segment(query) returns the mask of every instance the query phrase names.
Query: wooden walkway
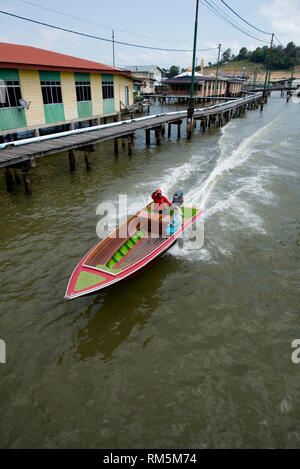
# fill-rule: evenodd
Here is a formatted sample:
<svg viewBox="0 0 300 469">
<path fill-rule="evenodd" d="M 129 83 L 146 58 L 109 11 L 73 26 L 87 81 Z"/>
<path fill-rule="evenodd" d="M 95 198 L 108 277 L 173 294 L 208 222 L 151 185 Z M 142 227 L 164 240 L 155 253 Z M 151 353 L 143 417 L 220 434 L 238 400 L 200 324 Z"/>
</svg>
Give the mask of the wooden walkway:
<svg viewBox="0 0 300 469">
<path fill-rule="evenodd" d="M 148 144 L 150 130 L 161 129 L 165 124 L 169 124 L 169 129 L 172 124 L 180 126 L 182 119 L 187 118 L 187 111 L 178 112 L 159 115 L 142 119 L 134 119 L 130 121 L 123 121 L 120 125 L 103 127 L 103 128 L 80 133 L 22 145 L 18 146 L 10 145 L 0 151 L 0 167 L 18 166 L 27 161 L 31 161 L 36 158 L 61 152 L 78 149 L 85 150 L 97 143 L 113 139 L 117 142 L 117 138 L 131 138 L 136 131 L 142 130 L 146 130 L 146 142 L 148 130 Z M 195 110 L 194 119 L 197 120 L 204 118 L 206 119 L 210 116 L 214 116 L 214 121 L 218 115 L 221 119 L 221 126 L 223 122 L 223 116 L 236 114 L 239 110 L 248 108 L 257 107 L 262 100 L 262 93 L 256 93 L 256 94 L 230 102 L 217 105 L 197 110 Z M 115 147 L 115 153 L 117 152 Z"/>
</svg>

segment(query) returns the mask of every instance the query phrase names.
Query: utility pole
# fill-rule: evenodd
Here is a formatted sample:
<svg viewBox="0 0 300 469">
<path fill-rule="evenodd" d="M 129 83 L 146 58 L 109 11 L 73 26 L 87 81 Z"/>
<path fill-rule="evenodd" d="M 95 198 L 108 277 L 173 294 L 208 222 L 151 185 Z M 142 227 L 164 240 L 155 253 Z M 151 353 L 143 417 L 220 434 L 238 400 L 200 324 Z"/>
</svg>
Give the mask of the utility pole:
<svg viewBox="0 0 300 469">
<path fill-rule="evenodd" d="M 197 38 L 198 18 L 198 14 L 199 0 L 196 0 L 196 13 L 194 31 L 193 57 L 192 64 L 192 70 L 191 85 L 190 92 L 189 105 L 187 113 L 187 138 L 190 139 L 191 137 L 194 125 L 193 119 L 194 115 L 194 84 L 195 66 L 196 56 Z"/>
<path fill-rule="evenodd" d="M 268 59 L 266 75 L 265 79 L 264 88 L 264 95 L 266 90 L 269 88 L 270 76 L 270 69 L 271 59 L 274 36 L 274 33 L 272 33 L 271 41 L 270 46 L 269 56 Z M 269 78 L 268 76 L 269 74 Z"/>
<path fill-rule="evenodd" d="M 287 97 L 286 102 L 288 102 L 291 95 L 291 90 L 293 78 L 295 65 L 295 61 L 292 68 L 291 78 L 290 79 L 289 90 L 287 92 Z M 296 62 L 296 59 L 295 60 Z"/>
<path fill-rule="evenodd" d="M 257 77 L 258 70 L 256 67 L 255 69 L 253 79 L 253 91 L 256 87 L 256 85 Z"/>
<path fill-rule="evenodd" d="M 219 44 L 218 47 L 218 56 L 216 72 L 216 76 L 214 88 L 214 104 L 216 100 L 217 87 L 218 75 L 219 66 L 220 56 L 221 48 L 221 44 Z"/>
<path fill-rule="evenodd" d="M 114 34 L 114 30 L 112 30 L 112 39 L 113 43 L 112 41 L 113 45 L 113 66 L 115 66 L 115 49 Z"/>
</svg>

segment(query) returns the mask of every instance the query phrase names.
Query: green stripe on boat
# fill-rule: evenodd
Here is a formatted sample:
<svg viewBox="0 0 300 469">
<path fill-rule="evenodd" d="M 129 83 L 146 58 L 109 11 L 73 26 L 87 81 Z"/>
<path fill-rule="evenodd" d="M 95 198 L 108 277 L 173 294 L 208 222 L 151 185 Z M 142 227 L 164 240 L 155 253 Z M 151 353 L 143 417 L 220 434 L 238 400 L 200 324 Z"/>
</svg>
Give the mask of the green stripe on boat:
<svg viewBox="0 0 300 469">
<path fill-rule="evenodd" d="M 115 274 L 120 272 L 123 270 L 121 269 L 114 269 L 116 268 L 112 269 L 113 268 L 106 266 L 108 265 L 102 265 L 98 264 L 97 266 L 96 264 L 96 268 L 100 269 L 109 273 L 111 273 L 111 272 Z"/>
<path fill-rule="evenodd" d="M 189 207 L 181 207 L 182 213 L 184 218 L 191 218 L 195 216 L 199 210 L 200 209 Z"/>
<path fill-rule="evenodd" d="M 183 215 L 183 217 L 188 219 L 193 217 L 198 213 L 199 209 L 191 207 L 186 207 L 182 206 L 179 208 L 181 208 Z M 166 207 L 165 205 L 165 209 L 164 214 L 172 216 L 173 214 L 173 209 L 168 206 Z M 152 205 L 149 207 L 147 207 L 147 210 L 150 214 L 150 212 L 154 212 L 154 206 Z"/>
<path fill-rule="evenodd" d="M 146 231 L 142 229 L 138 231 L 135 234 L 125 242 L 111 258 L 107 263 L 106 265 L 108 269 L 111 269 L 121 261 L 121 260 L 134 246 L 146 233 Z M 113 269 L 114 272 L 116 272 L 120 269 Z"/>
<path fill-rule="evenodd" d="M 98 284 L 106 280 L 106 278 L 101 276 L 84 271 L 83 271 L 79 274 L 74 290 L 76 292 Z"/>
</svg>

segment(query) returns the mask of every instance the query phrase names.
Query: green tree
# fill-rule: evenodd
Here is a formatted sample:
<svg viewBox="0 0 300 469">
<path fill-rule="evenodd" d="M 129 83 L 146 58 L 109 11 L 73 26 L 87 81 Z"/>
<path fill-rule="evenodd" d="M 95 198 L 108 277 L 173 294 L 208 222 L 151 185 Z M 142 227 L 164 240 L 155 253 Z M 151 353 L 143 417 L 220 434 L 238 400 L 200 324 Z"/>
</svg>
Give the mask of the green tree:
<svg viewBox="0 0 300 469">
<path fill-rule="evenodd" d="M 174 65 L 172 65 L 169 70 L 167 74 L 168 78 L 172 78 L 179 74 L 179 67 Z"/>
<path fill-rule="evenodd" d="M 255 63 L 264 63 L 265 59 L 265 56 L 263 51 L 261 47 L 258 47 L 252 52 L 251 57 L 251 61 Z"/>
<path fill-rule="evenodd" d="M 249 55 L 249 53 L 246 47 L 242 47 L 244 48 L 241 48 L 237 57 L 237 59 L 238 61 L 247 59 Z"/>
<path fill-rule="evenodd" d="M 229 48 L 225 50 L 222 55 L 221 60 L 222 63 L 227 62 L 230 60 L 231 54 L 231 49 Z"/>
</svg>

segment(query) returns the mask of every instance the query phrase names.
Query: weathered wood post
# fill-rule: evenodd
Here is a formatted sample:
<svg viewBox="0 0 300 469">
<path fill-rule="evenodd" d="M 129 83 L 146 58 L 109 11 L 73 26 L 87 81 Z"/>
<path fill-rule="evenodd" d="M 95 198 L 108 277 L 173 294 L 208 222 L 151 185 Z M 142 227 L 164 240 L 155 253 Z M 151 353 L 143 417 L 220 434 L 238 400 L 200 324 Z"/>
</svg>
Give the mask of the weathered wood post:
<svg viewBox="0 0 300 469">
<path fill-rule="evenodd" d="M 187 112 L 187 123 L 186 127 L 187 131 L 187 139 L 191 139 L 192 137 L 193 130 L 194 126 L 194 100 L 191 96 L 191 98 L 189 98 L 189 106 Z"/>
<path fill-rule="evenodd" d="M 124 138 L 122 138 L 122 148 L 125 148 L 126 146 L 126 139 Z"/>
<path fill-rule="evenodd" d="M 265 99 L 261 98 L 260 105 L 260 110 L 262 113 L 264 106 L 264 100 Z"/>
<path fill-rule="evenodd" d="M 33 194 L 32 193 L 31 181 L 30 180 L 29 171 L 28 167 L 24 167 L 22 168 L 22 172 L 25 188 L 25 193 L 29 195 Z"/>
<path fill-rule="evenodd" d="M 21 184 L 21 178 L 17 168 L 14 168 L 14 175 L 16 184 Z"/>
<path fill-rule="evenodd" d="M 162 143 L 162 131 L 161 127 L 159 127 L 155 129 L 156 142 L 158 146 L 159 145 Z"/>
<path fill-rule="evenodd" d="M 90 171 L 91 169 L 91 161 L 89 152 L 86 150 L 85 149 L 84 154 L 86 166 L 86 171 Z"/>
<path fill-rule="evenodd" d="M 168 123 L 168 138 L 172 137 L 171 136 L 171 123 Z"/>
<path fill-rule="evenodd" d="M 69 163 L 70 169 L 71 171 L 75 171 L 76 163 L 75 155 L 74 150 L 69 150 L 68 153 L 69 159 Z"/>
<path fill-rule="evenodd" d="M 13 176 L 9 167 L 6 167 L 5 170 L 5 178 L 7 191 L 10 192 L 12 191 L 14 187 L 14 183 Z"/>
<path fill-rule="evenodd" d="M 146 145 L 149 146 L 150 144 L 151 139 L 150 138 L 150 129 L 146 129 L 145 131 L 146 137 Z"/>
<path fill-rule="evenodd" d="M 114 153 L 117 157 L 119 153 L 118 142 L 118 138 L 115 138 L 114 141 Z"/>
<path fill-rule="evenodd" d="M 133 140 L 133 136 L 131 133 L 128 137 L 128 156 L 132 156 Z"/>
</svg>

